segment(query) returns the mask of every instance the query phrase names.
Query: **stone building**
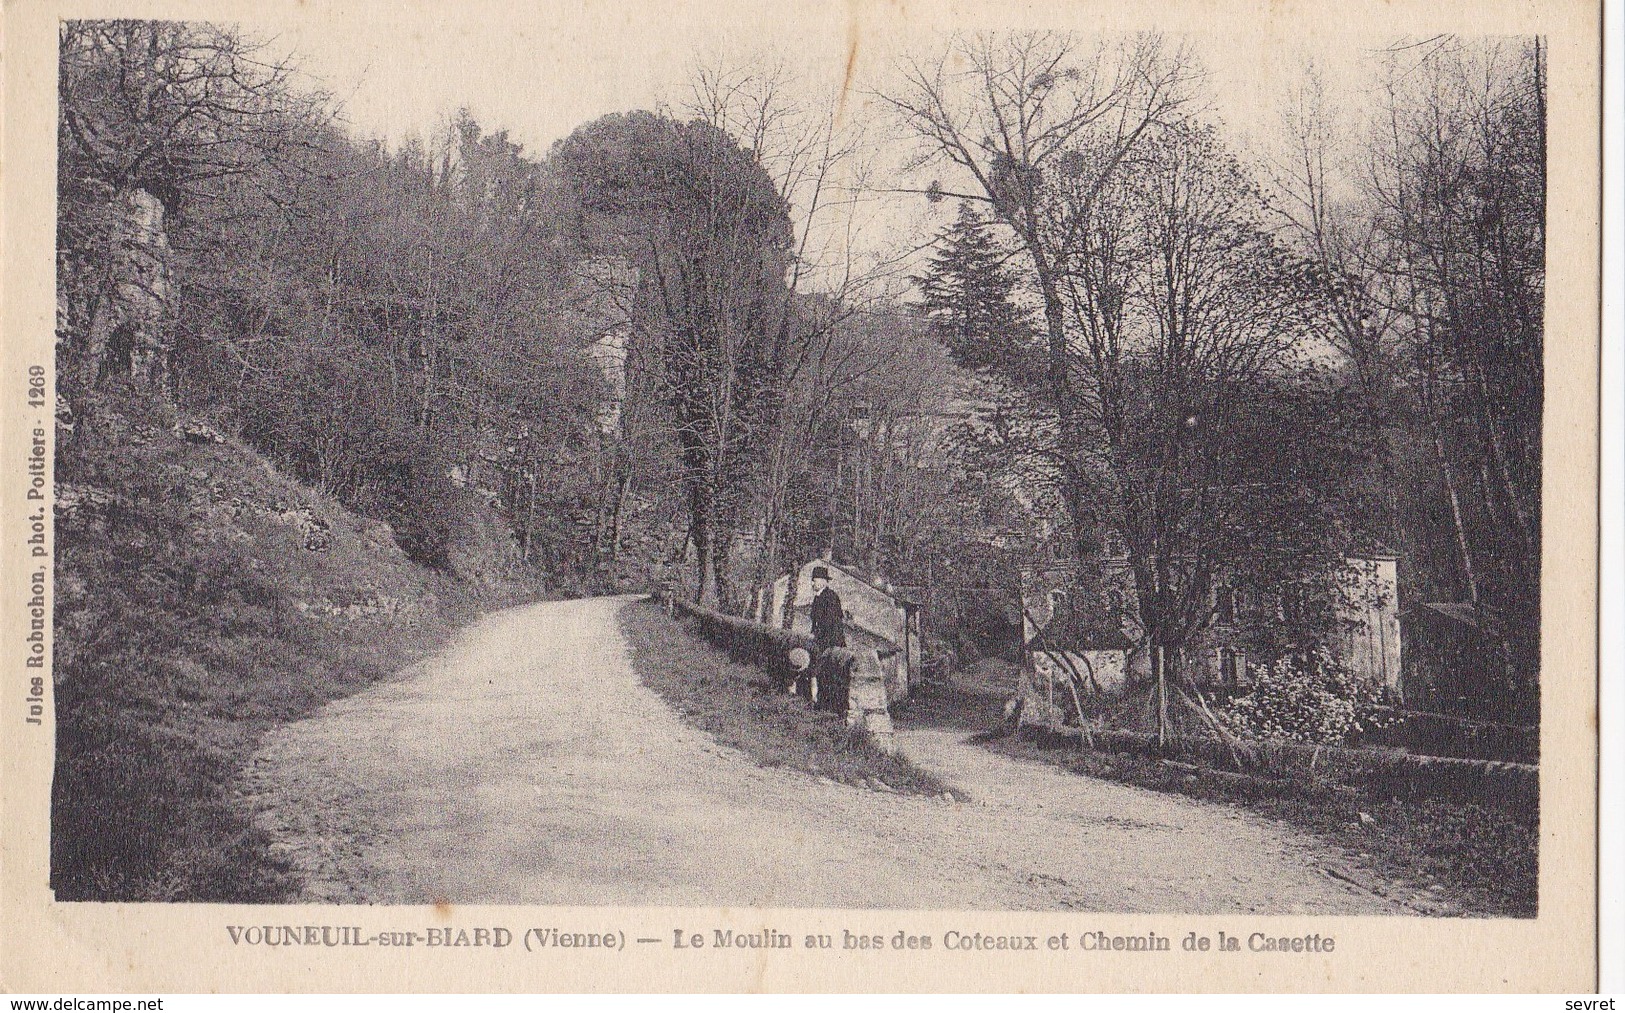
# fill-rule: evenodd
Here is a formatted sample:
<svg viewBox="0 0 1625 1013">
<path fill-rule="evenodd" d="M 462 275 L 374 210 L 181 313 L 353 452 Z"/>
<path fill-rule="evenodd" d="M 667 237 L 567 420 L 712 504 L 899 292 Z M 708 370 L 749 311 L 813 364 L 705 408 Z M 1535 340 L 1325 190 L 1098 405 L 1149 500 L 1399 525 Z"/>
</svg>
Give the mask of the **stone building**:
<svg viewBox="0 0 1625 1013">
<path fill-rule="evenodd" d="M 1023 575 L 1023 638 L 1040 690 L 1053 680 L 1081 679 L 1085 687 L 1109 694 L 1128 682 L 1151 678 L 1151 664 L 1137 616 L 1132 569 L 1124 557 L 1106 557 L 1085 573 L 1075 565 L 1059 565 L 1029 571 Z M 1339 582 L 1335 623 L 1329 646 L 1334 656 L 1351 672 L 1384 687 L 1395 697 L 1401 696 L 1401 648 L 1396 559 L 1388 555 L 1346 556 Z M 1220 585 L 1213 591 L 1212 621 L 1203 639 L 1185 655 L 1186 667 L 1198 684 L 1230 691 L 1245 691 L 1258 667 L 1271 661 L 1250 649 L 1237 617 L 1259 604 L 1250 589 Z"/>
<path fill-rule="evenodd" d="M 831 588 L 840 596 L 847 617 L 846 630 L 849 645 L 874 647 L 885 671 L 888 697 L 894 703 L 905 699 L 920 679 L 920 612 L 918 604 L 899 591 L 865 577 L 854 569 L 819 558 L 805 563 L 794 575 L 781 575 L 760 597 L 766 607 L 760 621 L 783 627 L 787 597 L 791 597 L 789 628 L 803 633 L 811 633 L 812 571 L 817 565 L 829 568 Z"/>
</svg>

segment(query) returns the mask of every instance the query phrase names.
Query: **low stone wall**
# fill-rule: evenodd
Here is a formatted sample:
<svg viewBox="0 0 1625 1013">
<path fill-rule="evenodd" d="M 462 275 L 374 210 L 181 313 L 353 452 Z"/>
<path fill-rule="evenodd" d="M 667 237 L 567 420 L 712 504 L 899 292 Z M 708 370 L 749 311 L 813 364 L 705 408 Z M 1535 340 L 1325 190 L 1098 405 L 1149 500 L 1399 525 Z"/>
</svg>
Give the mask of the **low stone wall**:
<svg viewBox="0 0 1625 1013">
<path fill-rule="evenodd" d="M 1128 753 L 1188 761 L 1204 766 L 1286 778 L 1319 776 L 1344 784 L 1364 786 L 1399 797 L 1445 797 L 1487 800 L 1522 806 L 1538 805 L 1539 766 L 1530 764 L 1429 756 L 1378 750 L 1309 745 L 1283 741 L 1255 742 L 1174 735 L 1161 742 L 1155 734 L 1116 729 L 1079 729 L 1024 723 L 1020 733 L 1041 740 L 1080 745 L 1101 752 Z"/>
<path fill-rule="evenodd" d="M 664 590 L 653 595 L 674 618 L 680 616 L 694 621 L 698 633 L 709 642 L 725 651 L 732 659 L 757 666 L 781 686 L 788 686 L 799 674 L 789 661 L 790 651 L 799 648 L 816 657 L 816 643 L 809 635 L 711 611 Z M 889 753 L 894 750 L 894 732 L 889 713 L 885 669 L 874 648 L 831 648 L 822 662 L 843 674 L 848 686 L 847 725 L 864 727 L 878 747 Z"/>
<path fill-rule="evenodd" d="M 1381 731 L 1365 734 L 1363 741 L 1373 744 L 1401 746 L 1413 752 L 1468 759 L 1496 760 L 1532 763 L 1539 760 L 1539 727 L 1482 721 L 1428 712 L 1382 708 L 1378 716 L 1385 719 L 1385 726 Z"/>
<path fill-rule="evenodd" d="M 697 630 L 704 639 L 727 652 L 734 660 L 756 665 L 773 678 L 787 682 L 797 675 L 788 658 L 791 650 L 799 648 L 816 655 L 816 644 L 811 636 L 716 612 L 697 605 L 669 592 L 661 591 L 654 596 L 666 609 L 668 615 L 685 617 L 695 622 Z"/>
</svg>

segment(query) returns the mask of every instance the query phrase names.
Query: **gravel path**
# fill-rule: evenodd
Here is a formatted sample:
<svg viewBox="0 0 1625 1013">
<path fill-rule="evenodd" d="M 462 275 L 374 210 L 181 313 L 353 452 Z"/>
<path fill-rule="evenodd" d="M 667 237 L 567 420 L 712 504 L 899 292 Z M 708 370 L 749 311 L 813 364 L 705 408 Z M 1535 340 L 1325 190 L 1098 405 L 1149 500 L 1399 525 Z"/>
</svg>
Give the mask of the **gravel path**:
<svg viewBox="0 0 1625 1013">
<path fill-rule="evenodd" d="M 311 902 L 577 904 L 1082 910 L 1134 912 L 1396 913 L 1391 903 L 1328 876 L 1323 844 L 1232 808 L 1137 789 L 997 756 L 946 730 L 904 730 L 898 740 L 910 756 L 966 792 L 970 802 L 952 802 L 861 790 L 780 769 L 763 769 L 679 720 L 634 674 L 614 615 L 627 599 L 606 598 L 526 606 L 492 615 L 469 627 L 443 652 L 399 676 L 274 733 L 257 756 L 246 780 L 261 822 L 307 882 L 301 899 Z"/>
</svg>

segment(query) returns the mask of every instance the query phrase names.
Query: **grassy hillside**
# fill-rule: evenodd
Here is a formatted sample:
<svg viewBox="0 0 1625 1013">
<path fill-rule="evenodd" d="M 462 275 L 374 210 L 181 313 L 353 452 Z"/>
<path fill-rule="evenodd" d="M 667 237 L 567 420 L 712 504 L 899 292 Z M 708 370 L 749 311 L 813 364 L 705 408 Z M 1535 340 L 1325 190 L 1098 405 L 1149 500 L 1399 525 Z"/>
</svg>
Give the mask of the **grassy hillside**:
<svg viewBox="0 0 1625 1013">
<path fill-rule="evenodd" d="M 139 400 L 107 398 L 59 437 L 56 524 L 55 668 L 58 745 L 53 797 L 52 885 L 59 899 L 270 901 L 286 896 L 291 884 L 232 788 L 266 728 L 307 715 L 326 701 L 354 692 L 419 657 L 484 606 L 527 597 L 525 583 L 493 531 L 499 523 L 470 497 L 468 535 L 453 572 L 432 571 L 407 560 L 386 524 L 361 517 L 277 471 L 265 459 L 234 439 Z"/>
<path fill-rule="evenodd" d="M 718 743 L 740 750 L 762 767 L 784 767 L 853 786 L 935 797 L 952 791 L 941 779 L 898 754 L 884 753 L 863 733 L 849 729 L 841 715 L 811 709 L 803 698 L 789 695 L 774 687 L 760 668 L 732 660 L 726 652 L 698 638 L 671 618 L 652 599 L 629 604 L 619 612 L 620 627 L 630 647 L 633 664 L 642 682 L 662 697 L 684 720 L 712 735 Z"/>
</svg>

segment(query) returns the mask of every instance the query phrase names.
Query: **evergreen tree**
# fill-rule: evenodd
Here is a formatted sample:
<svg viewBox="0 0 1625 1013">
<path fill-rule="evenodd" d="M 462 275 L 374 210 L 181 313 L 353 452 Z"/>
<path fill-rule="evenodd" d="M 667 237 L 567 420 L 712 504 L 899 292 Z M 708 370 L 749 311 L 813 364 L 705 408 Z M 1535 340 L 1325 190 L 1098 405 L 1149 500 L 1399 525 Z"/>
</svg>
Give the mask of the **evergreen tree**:
<svg viewBox="0 0 1625 1013">
<path fill-rule="evenodd" d="M 969 369 L 1006 372 L 1034 352 L 1032 341 L 1035 333 L 1028 313 L 1014 299 L 1019 277 L 1008 265 L 1008 255 L 991 232 L 989 224 L 966 202 L 960 204 L 958 219 L 943 231 L 928 271 L 915 279 L 924 296 L 923 303 L 934 333 L 945 343 L 956 362 Z"/>
</svg>

